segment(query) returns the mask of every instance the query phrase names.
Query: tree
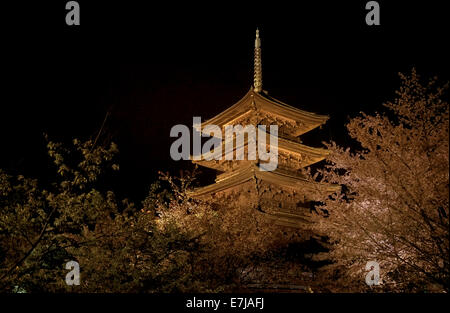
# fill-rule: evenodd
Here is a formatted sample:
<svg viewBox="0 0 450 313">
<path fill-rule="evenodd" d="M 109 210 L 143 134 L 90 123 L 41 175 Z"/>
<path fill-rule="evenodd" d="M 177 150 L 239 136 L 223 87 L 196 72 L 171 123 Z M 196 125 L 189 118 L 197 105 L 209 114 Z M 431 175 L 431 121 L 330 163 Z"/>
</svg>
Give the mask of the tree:
<svg viewBox="0 0 450 313">
<path fill-rule="evenodd" d="M 235 288 L 239 283 L 239 276 L 244 267 L 252 263 L 252 257 L 256 252 L 263 253 L 271 242 L 261 232 L 256 237 L 254 220 L 249 212 L 232 212 L 190 199 L 187 193 L 197 174 L 186 172 L 181 178 L 160 173 L 160 179 L 151 184 L 148 197 L 138 206 L 125 199 L 120 202 L 106 184 L 99 184 L 99 178 L 109 169 L 118 170 L 119 166 L 113 161 L 118 149 L 114 143 L 102 146 L 90 140 L 82 141 L 75 139 L 70 146 L 48 141 L 47 149 L 55 170 L 55 176 L 48 185 L 21 175 L 14 177 L 0 170 L 0 291 L 8 292 L 216 292 Z M 65 282 L 66 273 L 65 264 L 70 261 L 77 261 L 80 267 L 80 285 L 68 286 Z"/>
<path fill-rule="evenodd" d="M 193 286 L 199 291 L 231 291 L 241 288 L 246 281 L 255 279 L 257 275 L 267 276 L 267 272 L 261 273 L 262 267 L 272 262 L 280 265 L 280 257 L 274 254 L 276 250 L 285 246 L 293 239 L 287 235 L 289 231 L 276 225 L 251 205 L 235 207 L 235 196 L 217 197 L 213 203 L 190 198 L 189 192 L 196 178 L 196 169 L 193 173 L 187 171 L 180 177 L 173 177 L 167 174 L 161 173 L 161 180 L 169 183 L 173 197 L 160 197 L 166 193 L 157 192 L 158 197 L 154 197 L 154 192 L 144 202 L 146 207 L 157 212 L 160 217 L 156 222 L 159 230 L 163 230 L 168 226 L 189 231 L 190 237 L 195 239 L 197 245 L 195 249 L 190 252 L 188 265 L 190 278 Z"/>
<path fill-rule="evenodd" d="M 0 290 L 10 292 L 145 292 L 190 290 L 191 284 L 186 269 L 187 256 L 197 247 L 189 229 L 181 229 L 169 223 L 164 229 L 158 229 L 155 215 L 148 211 L 137 208 L 126 200 L 118 201 L 112 191 L 101 191 L 97 179 L 109 168 L 118 170 L 118 165 L 112 161 L 118 150 L 116 145 L 99 146 L 90 140 L 84 142 L 74 139 L 72 148 L 49 140 L 47 145 L 48 153 L 56 167 L 56 176 L 52 182 L 44 185 L 36 179 L 26 178 L 21 175 L 14 177 L 0 170 Z M 64 282 L 67 271 L 63 265 L 72 260 L 80 264 L 81 279 L 80 286 L 69 286 Z M 171 195 L 166 191 L 152 190 L 153 199 Z"/>
<path fill-rule="evenodd" d="M 449 84 L 439 86 L 435 77 L 424 84 L 414 68 L 409 76 L 400 74 L 401 86 L 394 101 L 384 103 L 389 113 L 370 116 L 363 113 L 352 119 L 346 126 L 351 137 L 359 144 L 360 148 L 353 152 L 340 146 L 333 142 L 326 144 L 331 153 L 326 167 L 314 176 L 324 182 L 342 185 L 342 190 L 322 199 L 322 204 L 317 207 L 317 214 L 313 215 L 314 230 L 321 234 L 328 236 L 330 252 L 318 258 L 331 258 L 333 264 L 327 267 L 328 273 L 339 273 L 336 285 L 348 286 L 348 291 L 369 288 L 364 284 L 365 266 L 368 261 L 377 261 L 380 266 L 382 283 L 378 290 L 408 291 L 449 291 L 449 104 L 442 99 Z M 327 276 L 332 281 L 337 276 Z"/>
<path fill-rule="evenodd" d="M 79 246 L 82 242 L 77 239 L 84 229 L 95 227 L 98 222 L 116 213 L 117 209 L 112 192 L 104 194 L 93 187 L 105 164 L 117 170 L 117 165 L 111 162 L 118 149 L 114 143 L 107 147 L 97 146 L 91 141 L 81 142 L 75 139 L 73 143 L 73 149 L 68 149 L 61 144 L 49 141 L 47 145 L 48 153 L 56 167 L 57 174 L 53 182 L 45 186 L 39 183 L 37 179 L 26 178 L 21 175 L 13 177 L 0 170 L 0 240 L 1 244 L 0 273 L 1 289 L 8 291 L 19 288 L 28 292 L 32 291 L 59 290 L 64 287 L 64 279 L 56 279 L 65 277 L 63 263 L 75 258 L 70 252 L 70 248 Z"/>
</svg>

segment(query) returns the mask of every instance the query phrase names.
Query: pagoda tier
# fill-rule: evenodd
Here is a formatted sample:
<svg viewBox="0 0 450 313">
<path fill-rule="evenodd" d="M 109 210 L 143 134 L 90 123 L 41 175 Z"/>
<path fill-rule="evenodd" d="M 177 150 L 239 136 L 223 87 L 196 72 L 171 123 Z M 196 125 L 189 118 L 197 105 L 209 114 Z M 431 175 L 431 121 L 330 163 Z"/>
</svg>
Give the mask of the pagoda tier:
<svg viewBox="0 0 450 313">
<path fill-rule="evenodd" d="M 316 183 L 312 183 L 307 180 L 301 175 L 294 172 L 279 168 L 273 171 L 261 171 L 258 165 L 254 161 L 246 166 L 234 171 L 225 172 L 217 176 L 215 183 L 210 185 L 198 188 L 191 192 L 190 195 L 197 198 L 203 198 L 205 199 L 210 195 L 214 196 L 216 193 L 226 191 L 231 188 L 238 186 L 243 183 L 256 179 L 288 189 L 294 190 L 301 190 L 309 192 L 315 191 L 320 184 Z M 335 191 L 336 187 L 332 185 L 321 185 L 322 188 L 326 186 L 326 191 Z M 305 198 L 302 200 L 309 200 Z"/>
<path fill-rule="evenodd" d="M 314 183 L 307 180 L 299 174 L 279 168 L 273 171 L 261 171 L 256 163 L 251 163 L 246 166 L 234 171 L 225 172 L 217 176 L 216 183 L 196 189 L 190 193 L 191 197 L 208 202 L 216 202 L 225 203 L 233 207 L 238 208 L 244 206 L 259 208 L 259 212 L 264 214 L 276 223 L 280 225 L 301 228 L 301 226 L 308 223 L 308 218 L 310 211 L 309 206 L 309 202 L 313 200 L 309 196 L 320 190 L 321 192 L 330 193 L 335 191 L 339 188 L 333 185 Z"/>
<path fill-rule="evenodd" d="M 324 159 L 329 153 L 327 149 L 316 148 L 312 147 L 280 137 L 278 137 L 278 166 L 281 167 L 289 168 L 296 171 L 302 168 L 318 162 Z M 220 171 L 236 170 L 236 169 L 246 165 L 251 161 L 248 161 L 248 137 L 246 136 L 243 143 L 244 155 L 244 160 L 225 160 L 225 143 L 223 140 L 221 152 L 218 156 L 214 155 L 209 159 L 207 160 L 203 158 L 200 160 L 192 160 L 192 162 L 202 166 Z M 236 151 L 243 146 L 236 146 L 236 141 L 234 141 L 232 151 L 234 156 Z M 268 140 L 266 146 L 266 151 L 270 151 L 270 143 Z"/>
<path fill-rule="evenodd" d="M 325 123 L 330 117 L 326 115 L 320 115 L 301 110 L 286 104 L 269 96 L 263 91 L 264 95 L 255 91 L 252 87 L 243 98 L 235 104 L 221 113 L 201 124 L 202 130 L 205 125 L 216 125 L 222 128 L 223 132 L 225 125 L 266 125 L 266 127 L 276 124 L 279 128 L 279 136 L 284 138 L 291 139 L 299 136 Z"/>
</svg>

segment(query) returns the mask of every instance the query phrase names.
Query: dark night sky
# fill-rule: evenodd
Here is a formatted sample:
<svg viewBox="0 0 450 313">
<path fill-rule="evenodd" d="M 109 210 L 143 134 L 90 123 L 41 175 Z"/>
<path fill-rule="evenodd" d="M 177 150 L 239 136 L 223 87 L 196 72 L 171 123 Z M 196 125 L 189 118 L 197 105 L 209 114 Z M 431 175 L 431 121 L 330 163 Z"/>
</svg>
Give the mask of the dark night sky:
<svg viewBox="0 0 450 313">
<path fill-rule="evenodd" d="M 359 111 L 372 112 L 382 109 L 381 103 L 392 98 L 399 82 L 397 72 L 408 72 L 414 65 L 422 76 L 438 75 L 442 80 L 449 80 L 448 11 L 432 1 L 379 1 L 381 8 L 381 26 L 368 27 L 365 23 L 365 1 L 317 1 L 313 5 L 301 1 L 253 2 L 170 2 L 160 5 L 128 1 L 79 1 L 81 9 L 81 27 L 65 26 L 65 1 L 36 1 L 3 7 L 1 93 L 0 116 L 1 146 L 0 167 L 34 176 L 43 176 L 48 171 L 42 133 L 46 131 L 52 139 L 66 141 L 72 138 L 95 136 L 107 111 L 112 110 L 105 128 L 119 145 L 122 170 L 117 182 L 128 194 L 141 197 L 158 170 L 173 170 L 187 165 L 170 162 L 170 127 L 179 123 L 191 125 L 193 115 L 208 119 L 235 103 L 248 91 L 252 82 L 254 36 L 256 27 L 261 30 L 264 87 L 273 97 L 302 109 L 332 116 L 327 126 L 306 136 L 305 141 L 318 147 L 323 140 L 333 139 L 344 145 L 348 142 L 344 126 L 349 116 L 355 116 Z"/>
</svg>

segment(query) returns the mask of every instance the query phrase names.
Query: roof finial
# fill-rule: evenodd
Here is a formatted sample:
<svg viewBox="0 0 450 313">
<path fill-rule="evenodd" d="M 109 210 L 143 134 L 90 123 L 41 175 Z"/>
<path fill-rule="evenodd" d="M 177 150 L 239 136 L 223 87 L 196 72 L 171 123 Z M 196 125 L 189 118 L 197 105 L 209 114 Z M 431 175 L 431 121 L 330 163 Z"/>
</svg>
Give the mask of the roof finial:
<svg viewBox="0 0 450 313">
<path fill-rule="evenodd" d="M 259 31 L 257 27 L 256 32 L 255 46 L 254 57 L 254 91 L 259 92 L 261 92 L 262 88 L 262 73 L 261 54 L 261 50 L 260 45 L 261 47 L 261 42 L 259 36 Z"/>
</svg>

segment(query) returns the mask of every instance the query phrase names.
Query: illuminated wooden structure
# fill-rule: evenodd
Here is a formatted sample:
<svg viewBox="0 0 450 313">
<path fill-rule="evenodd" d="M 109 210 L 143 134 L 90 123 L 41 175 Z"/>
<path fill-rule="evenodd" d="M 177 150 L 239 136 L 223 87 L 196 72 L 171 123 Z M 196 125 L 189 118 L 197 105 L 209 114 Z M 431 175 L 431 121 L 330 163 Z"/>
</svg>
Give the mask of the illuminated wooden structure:
<svg viewBox="0 0 450 313">
<path fill-rule="evenodd" d="M 226 125 L 266 125 L 267 130 L 273 124 L 278 125 L 278 168 L 273 171 L 261 171 L 258 165 L 261 160 L 224 160 L 225 149 L 222 149 L 223 157 L 219 160 L 192 160 L 199 165 L 216 170 L 218 174 L 214 184 L 195 189 L 190 195 L 195 198 L 213 202 L 218 201 L 229 204 L 235 207 L 252 205 L 260 212 L 264 213 L 278 224 L 292 227 L 301 228 L 303 223 L 308 222 L 307 215 L 309 211 L 307 192 L 317 188 L 317 184 L 309 182 L 299 173 L 300 169 L 320 161 L 326 157 L 327 150 L 308 146 L 301 143 L 299 136 L 322 125 L 328 120 L 328 116 L 311 113 L 291 106 L 269 96 L 262 88 L 261 48 L 259 34 L 257 29 L 255 44 L 254 77 L 254 84 L 243 98 L 235 104 L 216 116 L 202 123 L 201 128 L 207 125 L 218 125 L 223 131 Z M 325 193 L 335 191 L 335 186 L 323 185 Z M 244 143 L 245 155 L 247 155 L 248 139 Z"/>
</svg>

